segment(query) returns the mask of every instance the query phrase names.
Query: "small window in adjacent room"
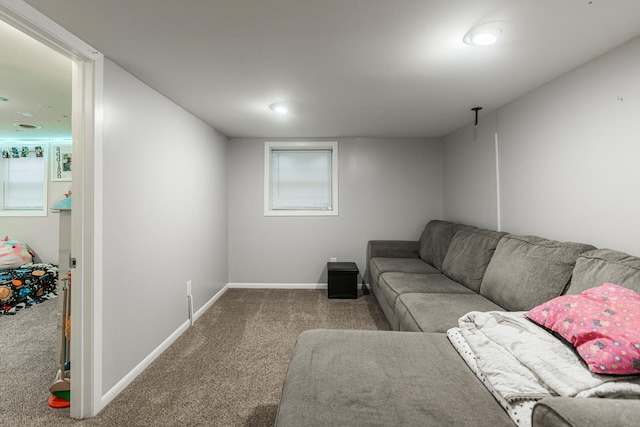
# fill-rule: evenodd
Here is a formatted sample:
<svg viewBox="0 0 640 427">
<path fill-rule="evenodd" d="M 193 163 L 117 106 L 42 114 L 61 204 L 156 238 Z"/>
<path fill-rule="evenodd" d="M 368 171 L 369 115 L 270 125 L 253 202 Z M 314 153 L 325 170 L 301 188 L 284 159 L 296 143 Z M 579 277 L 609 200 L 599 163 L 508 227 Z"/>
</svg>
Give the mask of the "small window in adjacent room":
<svg viewBox="0 0 640 427">
<path fill-rule="evenodd" d="M 312 142 L 265 142 L 264 216 L 317 216 L 338 215 L 338 144 L 334 141 L 316 141 Z"/>
<path fill-rule="evenodd" d="M 47 170 L 46 145 L 27 145 L 14 143 L 9 145 L 0 144 L 0 216 L 46 216 L 47 190 Z"/>
</svg>

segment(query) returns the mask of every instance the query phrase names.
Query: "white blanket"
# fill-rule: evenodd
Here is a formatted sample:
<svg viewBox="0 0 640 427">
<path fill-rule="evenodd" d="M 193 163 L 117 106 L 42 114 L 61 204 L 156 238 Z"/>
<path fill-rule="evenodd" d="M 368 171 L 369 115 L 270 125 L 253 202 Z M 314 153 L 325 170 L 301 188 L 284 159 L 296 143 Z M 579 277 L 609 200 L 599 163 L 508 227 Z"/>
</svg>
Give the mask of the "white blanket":
<svg viewBox="0 0 640 427">
<path fill-rule="evenodd" d="M 459 331 L 466 341 L 475 356 L 478 368 L 501 396 L 508 402 L 512 403 L 521 400 L 537 400 L 548 396 L 609 397 L 640 398 L 640 378 L 629 376 L 624 377 L 598 375 L 590 372 L 571 348 L 557 338 L 524 317 L 522 312 L 471 312 L 459 319 Z"/>
<path fill-rule="evenodd" d="M 478 369 L 475 357 L 464 338 L 460 333 L 460 328 L 453 328 L 448 330 L 447 335 L 452 344 L 477 377 L 480 379 L 487 389 L 504 409 L 518 427 L 531 427 L 531 418 L 534 407 L 537 401 L 533 399 L 525 400 L 520 400 L 513 402 L 506 401 L 495 389 L 487 379 Z"/>
</svg>

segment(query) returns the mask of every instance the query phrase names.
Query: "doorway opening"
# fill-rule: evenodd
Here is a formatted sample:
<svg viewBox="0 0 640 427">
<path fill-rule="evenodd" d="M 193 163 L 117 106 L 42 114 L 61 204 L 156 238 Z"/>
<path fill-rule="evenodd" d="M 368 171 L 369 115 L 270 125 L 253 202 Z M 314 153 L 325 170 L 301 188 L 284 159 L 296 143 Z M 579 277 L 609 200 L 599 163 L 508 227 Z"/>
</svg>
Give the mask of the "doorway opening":
<svg viewBox="0 0 640 427">
<path fill-rule="evenodd" d="M 71 223 L 71 256 L 76 262 L 71 267 L 73 278 L 73 291 L 71 297 L 71 333 L 70 348 L 72 397 L 70 415 L 74 418 L 85 418 L 93 416 L 101 410 L 101 308 L 100 302 L 101 288 L 101 164 L 95 160 L 101 158 L 102 129 L 101 124 L 103 55 L 24 2 L 9 0 L 0 0 L 0 20 L 71 60 L 72 76 L 71 90 L 72 148 L 73 169 Z"/>
</svg>

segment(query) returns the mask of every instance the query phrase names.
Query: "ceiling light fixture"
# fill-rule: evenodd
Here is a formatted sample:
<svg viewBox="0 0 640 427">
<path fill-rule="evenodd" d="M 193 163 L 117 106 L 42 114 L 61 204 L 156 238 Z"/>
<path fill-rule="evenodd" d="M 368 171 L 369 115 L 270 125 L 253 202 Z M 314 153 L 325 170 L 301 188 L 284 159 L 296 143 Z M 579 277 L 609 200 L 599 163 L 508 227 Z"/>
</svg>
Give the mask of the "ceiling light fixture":
<svg viewBox="0 0 640 427">
<path fill-rule="evenodd" d="M 467 44 L 479 46 L 485 46 L 495 44 L 502 33 L 502 29 L 499 22 L 489 22 L 477 26 L 468 31 L 463 38 L 463 41 Z"/>
<path fill-rule="evenodd" d="M 18 127 L 22 129 L 39 129 L 42 127 L 38 125 L 37 125 L 22 123 L 14 123 L 14 126 Z"/>
<path fill-rule="evenodd" d="M 282 115 L 287 114 L 291 111 L 291 107 L 289 104 L 281 102 L 277 102 L 270 105 L 269 108 L 273 111 L 277 113 Z"/>
</svg>

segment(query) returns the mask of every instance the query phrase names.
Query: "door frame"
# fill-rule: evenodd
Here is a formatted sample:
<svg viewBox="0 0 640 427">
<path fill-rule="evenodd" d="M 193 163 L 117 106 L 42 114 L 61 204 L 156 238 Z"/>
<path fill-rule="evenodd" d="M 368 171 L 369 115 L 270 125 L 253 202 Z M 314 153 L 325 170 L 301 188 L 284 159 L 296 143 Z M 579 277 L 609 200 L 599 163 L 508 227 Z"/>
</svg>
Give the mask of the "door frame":
<svg viewBox="0 0 640 427">
<path fill-rule="evenodd" d="M 73 160 L 71 246 L 72 254 L 77 260 L 76 268 L 72 268 L 73 284 L 71 316 L 72 320 L 71 335 L 75 338 L 70 341 L 70 358 L 73 362 L 71 380 L 72 398 L 70 413 L 72 418 L 87 418 L 96 415 L 102 408 L 102 304 L 102 144 L 103 78 L 104 58 L 102 54 L 29 5 L 20 0 L 0 0 L 0 19 L 72 60 L 72 118 Z"/>
</svg>

